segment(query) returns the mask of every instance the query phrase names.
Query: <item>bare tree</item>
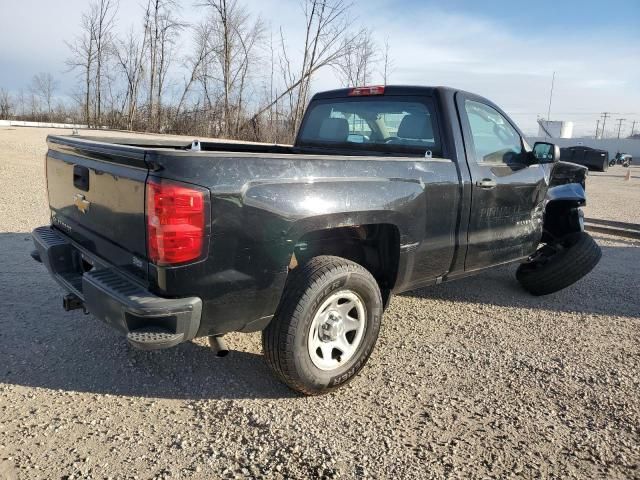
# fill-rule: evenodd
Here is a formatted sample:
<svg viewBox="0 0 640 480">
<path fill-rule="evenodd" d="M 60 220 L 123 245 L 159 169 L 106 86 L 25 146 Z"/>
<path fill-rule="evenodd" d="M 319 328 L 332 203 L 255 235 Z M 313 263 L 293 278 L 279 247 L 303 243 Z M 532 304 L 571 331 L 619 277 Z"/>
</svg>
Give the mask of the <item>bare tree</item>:
<svg viewBox="0 0 640 480">
<path fill-rule="evenodd" d="M 233 83 L 237 83 L 237 103 L 235 125 L 235 136 L 240 136 L 241 120 L 241 116 L 244 115 L 244 97 L 250 70 L 250 67 L 258 61 L 258 57 L 255 53 L 257 43 L 263 39 L 264 31 L 264 25 L 259 17 L 249 28 L 245 28 L 245 25 L 239 24 L 234 26 L 240 45 L 240 50 L 241 54 L 237 74 L 234 76 Z"/>
<path fill-rule="evenodd" d="M 24 117 L 26 113 L 26 99 L 25 95 L 24 90 L 25 89 L 21 88 L 16 98 L 17 103 L 16 108 L 16 113 Z"/>
<path fill-rule="evenodd" d="M 179 4 L 174 0 L 148 0 L 145 12 L 145 26 L 146 44 L 148 56 L 146 60 L 149 66 L 148 75 L 148 129 L 159 130 L 161 122 L 163 90 L 165 85 L 166 77 L 171 61 L 178 34 L 186 25 L 174 16 Z"/>
<path fill-rule="evenodd" d="M 188 27 L 178 16 L 181 0 L 145 0 L 143 30 L 137 34 L 135 29 L 118 38 L 115 27 L 119 0 L 90 0 L 89 7 L 83 15 L 80 34 L 69 46 L 71 54 L 66 65 L 80 75 L 79 90 L 72 95 L 89 126 L 106 125 L 131 129 L 140 127 L 150 131 L 188 132 L 229 137 L 288 141 L 297 129 L 308 101 L 315 74 L 324 67 L 332 67 L 343 74 L 345 84 L 365 84 L 370 82 L 374 65 L 380 57 L 369 31 L 353 29 L 349 18 L 350 0 L 301 0 L 305 28 L 300 43 L 301 56 L 294 56 L 281 27 L 279 42 L 265 40 L 265 27 L 260 18 L 252 14 L 240 0 L 197 0 L 203 9 L 202 19 L 193 29 L 193 41 L 181 43 L 179 34 Z M 32 111 L 32 117 L 45 103 L 50 116 L 73 116 L 64 104 L 56 108 L 39 93 L 22 101 L 23 109 Z M 173 75 L 177 68 L 181 70 L 182 82 L 175 82 Z M 185 44 L 191 46 L 187 52 L 179 49 Z M 387 46 L 385 68 L 389 66 Z"/>
<path fill-rule="evenodd" d="M 112 44 L 113 40 L 112 33 L 118 6 L 117 0 L 95 0 L 89 4 L 89 10 L 82 15 L 81 26 L 82 32 L 73 42 L 67 44 L 71 52 L 71 57 L 65 62 L 70 70 L 80 70 L 83 79 L 84 99 L 84 112 L 85 120 L 90 127 L 92 122 L 91 113 L 91 106 L 94 106 L 93 124 L 98 126 L 101 122 L 103 83 L 107 63 L 112 51 Z"/>
<path fill-rule="evenodd" d="M 40 114 L 41 110 L 41 104 L 38 96 L 32 91 L 30 91 L 28 99 L 30 114 L 31 119 L 38 121 L 42 119 Z"/>
<path fill-rule="evenodd" d="M 147 35 L 143 35 L 142 44 L 136 37 L 135 31 L 131 30 L 124 41 L 122 40 L 117 41 L 114 50 L 117 64 L 126 82 L 126 92 L 124 96 L 124 102 L 121 110 L 126 120 L 126 129 L 132 130 L 137 112 L 140 87 L 142 82 L 144 71 L 143 66 L 144 52 L 146 48 Z"/>
<path fill-rule="evenodd" d="M 370 30 L 365 29 L 348 44 L 346 38 L 343 42 L 344 55 L 336 61 L 334 67 L 340 80 L 344 86 L 362 86 L 370 83 L 372 71 L 379 58 L 376 51 L 377 47 L 374 41 Z"/>
<path fill-rule="evenodd" d="M 203 69 L 208 63 L 212 53 L 209 40 L 211 35 L 211 24 L 207 20 L 193 27 L 194 43 L 195 49 L 192 55 L 187 56 L 184 62 L 189 74 L 185 79 L 181 96 L 174 113 L 174 118 L 177 118 L 181 111 L 194 84 L 204 75 Z"/>
<path fill-rule="evenodd" d="M 0 118 L 4 119 L 8 119 L 10 117 L 13 106 L 13 101 L 8 91 L 3 88 L 0 88 Z"/>
<path fill-rule="evenodd" d="M 263 39 L 264 25 L 260 18 L 252 19 L 246 9 L 235 0 L 207 0 L 201 4 L 209 9 L 210 15 L 210 49 L 220 72 L 221 93 L 223 110 L 222 131 L 223 136 L 238 135 L 241 125 L 241 118 L 246 88 L 250 70 L 256 59 L 255 51 L 257 43 Z"/>
<path fill-rule="evenodd" d="M 112 32 L 115 22 L 115 18 L 118 8 L 117 0 L 96 0 L 96 3 L 92 4 L 91 8 L 96 11 L 92 15 L 96 18 L 95 39 L 95 66 L 96 64 L 95 79 L 96 105 L 95 120 L 97 126 L 102 125 L 102 109 L 103 81 L 105 77 L 105 67 L 112 52 L 113 42 Z"/>
<path fill-rule="evenodd" d="M 84 120 L 89 128 L 91 125 L 91 116 L 92 92 L 94 65 L 96 58 L 96 33 L 98 20 L 96 13 L 97 11 L 92 4 L 88 12 L 83 13 L 81 19 L 81 32 L 72 43 L 66 43 L 71 52 L 71 56 L 66 60 L 66 64 L 69 70 L 79 70 L 83 81 L 83 96 L 82 105 L 84 112 Z"/>
<path fill-rule="evenodd" d="M 291 137 L 297 129 L 308 100 L 312 78 L 317 71 L 327 66 L 332 66 L 348 52 L 344 47 L 351 45 L 362 33 L 348 34 L 350 4 L 342 0 L 304 0 L 303 8 L 305 19 L 305 39 L 303 43 L 303 56 L 301 65 L 296 74 L 292 74 L 291 62 L 287 55 L 282 35 L 282 55 L 281 64 L 285 66 L 283 70 L 284 74 L 287 79 L 284 90 L 269 104 L 260 109 L 247 122 L 255 122 L 258 116 L 267 111 L 284 97 L 289 96 L 292 102 L 289 123 Z"/>
<path fill-rule="evenodd" d="M 382 62 L 383 66 L 382 67 L 382 75 L 383 83 L 385 86 L 388 84 L 389 78 L 394 68 L 394 64 L 390 54 L 390 45 L 388 36 L 385 40 L 384 47 Z"/>
<path fill-rule="evenodd" d="M 42 72 L 33 76 L 30 86 L 31 92 L 35 95 L 46 105 L 47 113 L 49 115 L 53 113 L 52 105 L 54 93 L 57 88 L 57 82 L 50 73 Z"/>
</svg>

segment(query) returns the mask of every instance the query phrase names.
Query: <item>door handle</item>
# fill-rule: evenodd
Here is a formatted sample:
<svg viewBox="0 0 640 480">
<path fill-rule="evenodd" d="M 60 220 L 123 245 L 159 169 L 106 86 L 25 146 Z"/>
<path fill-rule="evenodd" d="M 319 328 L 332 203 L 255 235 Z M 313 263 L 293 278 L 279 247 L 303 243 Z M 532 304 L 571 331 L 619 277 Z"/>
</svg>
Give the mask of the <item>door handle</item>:
<svg viewBox="0 0 640 480">
<path fill-rule="evenodd" d="M 476 186 L 477 186 L 484 189 L 491 189 L 496 187 L 498 183 L 494 180 L 487 178 L 484 179 L 476 181 Z"/>
</svg>

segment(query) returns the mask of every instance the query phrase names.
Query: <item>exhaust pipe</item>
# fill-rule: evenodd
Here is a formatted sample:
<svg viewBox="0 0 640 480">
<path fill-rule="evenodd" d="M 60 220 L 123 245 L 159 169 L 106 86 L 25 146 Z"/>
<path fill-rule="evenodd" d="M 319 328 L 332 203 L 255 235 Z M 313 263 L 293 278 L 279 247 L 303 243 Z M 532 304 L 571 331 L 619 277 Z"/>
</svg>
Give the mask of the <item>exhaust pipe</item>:
<svg viewBox="0 0 640 480">
<path fill-rule="evenodd" d="M 36 261 L 40 263 L 42 263 L 42 260 L 39 252 L 37 251 L 39 250 L 33 250 L 30 254 L 31 257 Z"/>
<path fill-rule="evenodd" d="M 229 354 L 229 350 L 222 336 L 209 336 L 208 339 L 209 344 L 215 355 L 220 358 L 227 356 Z"/>
</svg>

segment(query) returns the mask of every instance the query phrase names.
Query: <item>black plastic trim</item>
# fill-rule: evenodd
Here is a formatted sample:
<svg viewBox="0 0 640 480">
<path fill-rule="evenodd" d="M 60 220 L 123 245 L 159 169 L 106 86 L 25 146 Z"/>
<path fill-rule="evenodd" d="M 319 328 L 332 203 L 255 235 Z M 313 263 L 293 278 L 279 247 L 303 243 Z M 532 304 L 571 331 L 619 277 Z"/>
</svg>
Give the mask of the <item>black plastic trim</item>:
<svg viewBox="0 0 640 480">
<path fill-rule="evenodd" d="M 182 342 L 194 338 L 198 330 L 202 313 L 202 301 L 199 297 L 171 298 L 158 297 L 123 275 L 115 268 L 92 258 L 93 268 L 85 273 L 82 260 L 85 256 L 92 256 L 87 252 L 82 251 L 54 229 L 47 226 L 37 228 L 31 233 L 39 256 L 53 277 L 64 289 L 78 297 L 92 314 L 124 334 L 142 329 L 159 328 L 181 336 Z"/>
</svg>

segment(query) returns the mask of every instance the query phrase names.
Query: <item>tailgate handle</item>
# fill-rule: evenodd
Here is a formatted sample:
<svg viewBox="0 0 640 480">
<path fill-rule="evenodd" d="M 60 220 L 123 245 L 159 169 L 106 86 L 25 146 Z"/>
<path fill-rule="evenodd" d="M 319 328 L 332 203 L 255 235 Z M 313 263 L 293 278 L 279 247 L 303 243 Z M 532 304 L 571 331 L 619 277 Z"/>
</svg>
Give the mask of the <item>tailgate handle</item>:
<svg viewBox="0 0 640 480">
<path fill-rule="evenodd" d="M 83 191 L 89 191 L 89 168 L 79 165 L 74 165 L 73 172 L 73 183 L 75 187 Z"/>
</svg>

